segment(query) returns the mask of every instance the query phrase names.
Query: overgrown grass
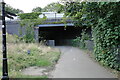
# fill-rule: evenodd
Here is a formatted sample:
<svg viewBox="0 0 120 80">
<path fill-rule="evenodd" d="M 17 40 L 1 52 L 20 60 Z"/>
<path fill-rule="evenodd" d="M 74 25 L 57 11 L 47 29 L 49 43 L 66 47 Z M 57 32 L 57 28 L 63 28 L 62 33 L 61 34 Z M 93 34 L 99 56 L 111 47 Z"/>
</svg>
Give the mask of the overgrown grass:
<svg viewBox="0 0 120 80">
<path fill-rule="evenodd" d="M 35 76 L 26 76 L 22 74 L 21 73 L 22 70 L 28 67 L 35 66 L 44 67 L 53 66 L 58 59 L 60 54 L 59 50 L 58 50 L 54 48 L 48 47 L 35 43 L 16 43 L 17 40 L 16 37 L 7 34 L 7 46 L 8 58 L 8 62 L 9 76 L 12 78 L 20 78 L 18 77 L 29 78 L 27 77 L 32 78 L 34 78 Z M 0 77 L 2 72 L 2 70 L 1 72 L 2 68 L 2 53 L 0 52 Z M 28 55 L 28 50 L 31 53 L 29 54 Z M 39 77 L 36 76 L 38 78 L 39 78 L 42 76 L 37 76 Z M 0 42 L 0 47 L 2 46 Z M 47 76 L 43 76 L 42 77 L 46 77 Z M 1 41 L 1 36 L 0 39 Z"/>
</svg>

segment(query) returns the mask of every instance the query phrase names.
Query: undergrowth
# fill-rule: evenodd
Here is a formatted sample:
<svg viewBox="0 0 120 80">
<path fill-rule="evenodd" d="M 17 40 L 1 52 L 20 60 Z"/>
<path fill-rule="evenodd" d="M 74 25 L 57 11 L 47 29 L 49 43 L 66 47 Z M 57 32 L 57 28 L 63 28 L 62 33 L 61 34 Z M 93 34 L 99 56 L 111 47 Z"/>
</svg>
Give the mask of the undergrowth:
<svg viewBox="0 0 120 80">
<path fill-rule="evenodd" d="M 53 66 L 55 64 L 56 60 L 58 60 L 60 54 L 59 50 L 58 50 L 54 48 L 49 47 L 41 45 L 37 43 L 23 43 L 19 42 L 21 43 L 18 42 L 16 43 L 17 38 L 11 35 L 8 35 L 7 33 L 7 49 L 8 59 L 8 63 L 9 77 L 12 78 L 24 77 L 28 78 L 28 76 L 22 74 L 21 71 L 26 68 L 28 67 L 35 66 L 42 67 L 46 67 Z M 0 76 L 2 76 L 2 52 L 0 52 Z M 0 48 L 2 45 L 2 41 L 0 44 Z M 2 40 L 0 36 L 0 41 Z M 29 51 L 29 55 L 28 53 Z"/>
</svg>

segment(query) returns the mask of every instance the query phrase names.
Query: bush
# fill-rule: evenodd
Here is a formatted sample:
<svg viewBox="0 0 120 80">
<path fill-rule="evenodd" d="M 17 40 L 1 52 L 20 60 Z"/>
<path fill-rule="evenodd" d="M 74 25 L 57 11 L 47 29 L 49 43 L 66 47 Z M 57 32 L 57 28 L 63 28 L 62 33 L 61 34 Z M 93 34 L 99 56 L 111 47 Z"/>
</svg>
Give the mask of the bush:
<svg viewBox="0 0 120 80">
<path fill-rule="evenodd" d="M 24 77 L 23 76 L 28 78 L 28 77 L 22 74 L 21 75 L 21 70 L 25 69 L 25 68 L 33 66 L 37 66 L 44 67 L 53 66 L 54 63 L 55 65 L 55 61 L 59 59 L 60 52 L 59 51 L 59 50 L 52 48 L 44 46 L 39 45 L 41 44 L 29 43 L 19 43 L 19 42 L 17 43 L 13 40 L 16 39 L 15 36 L 14 36 L 7 34 L 7 40 L 9 39 L 9 41 L 7 41 L 7 47 L 8 61 L 8 66 L 9 74 L 10 78 L 16 78 L 20 76 L 21 76 L 20 78 Z M 0 76 L 2 76 L 2 53 L 0 53 Z M 2 43 L 2 39 L 0 36 L 0 40 Z M 30 51 L 30 54 L 28 54 L 28 51 Z M 2 47 L 2 44 L 0 43 L 1 46 L 0 47 Z M 0 33 L 1 35 L 1 31 Z"/>
<path fill-rule="evenodd" d="M 18 37 L 19 41 L 22 41 L 27 43 L 31 43 L 35 42 L 34 31 L 34 21 L 33 21 L 29 19 L 24 19 L 26 20 L 21 20 L 20 23 L 21 27 L 25 27 L 25 31 L 24 29 L 25 33 L 24 35 L 21 29 L 23 28 L 18 29 L 20 30 L 19 31 L 20 36 Z"/>
<path fill-rule="evenodd" d="M 68 14 L 68 16 L 72 16 L 76 21 L 75 25 L 76 24 L 78 26 L 82 26 L 86 25 L 92 29 L 92 33 L 94 42 L 94 51 L 95 59 L 104 65 L 107 66 L 112 67 L 110 68 L 115 69 L 119 71 L 120 71 L 120 46 L 119 48 L 120 42 L 120 15 L 119 17 L 120 11 L 120 1 L 118 2 L 86 2 L 78 3 L 76 2 L 66 3 L 66 7 L 69 7 L 67 8 L 66 9 L 66 14 Z M 85 38 L 81 38 L 82 40 L 83 43 Z M 77 5 L 78 4 L 80 5 Z M 76 5 L 78 6 L 75 6 Z"/>
<path fill-rule="evenodd" d="M 83 30 L 81 34 L 81 37 L 77 37 L 77 38 L 73 40 L 73 46 L 76 46 L 84 49 L 85 47 L 86 49 L 86 45 L 85 40 L 89 40 L 90 38 L 90 37 L 86 32 L 86 30 Z"/>
<path fill-rule="evenodd" d="M 18 15 L 21 20 L 28 19 L 36 19 L 40 17 L 38 16 L 42 13 L 37 12 L 34 12 L 30 13 L 23 13 Z"/>
</svg>

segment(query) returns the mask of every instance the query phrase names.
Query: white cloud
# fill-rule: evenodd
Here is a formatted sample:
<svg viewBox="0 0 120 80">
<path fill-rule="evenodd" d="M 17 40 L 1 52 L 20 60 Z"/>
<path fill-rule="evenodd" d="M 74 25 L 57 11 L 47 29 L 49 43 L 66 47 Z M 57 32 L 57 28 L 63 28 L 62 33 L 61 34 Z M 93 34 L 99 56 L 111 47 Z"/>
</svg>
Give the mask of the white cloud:
<svg viewBox="0 0 120 80">
<path fill-rule="evenodd" d="M 17 8 L 23 10 L 25 12 L 31 12 L 32 9 L 36 7 L 38 7 L 38 6 L 43 8 L 44 7 L 48 4 L 50 3 L 60 1 L 58 0 L 4 0 L 5 2 L 15 8 Z"/>
</svg>

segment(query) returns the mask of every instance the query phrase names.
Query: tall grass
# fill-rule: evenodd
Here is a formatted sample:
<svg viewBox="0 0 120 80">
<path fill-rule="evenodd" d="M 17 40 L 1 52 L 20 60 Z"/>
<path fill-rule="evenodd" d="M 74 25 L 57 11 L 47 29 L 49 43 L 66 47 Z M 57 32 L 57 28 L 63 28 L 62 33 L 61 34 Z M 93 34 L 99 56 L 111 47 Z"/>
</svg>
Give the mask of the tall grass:
<svg viewBox="0 0 120 80">
<path fill-rule="evenodd" d="M 53 66 L 55 64 L 56 60 L 58 60 L 60 54 L 59 50 L 49 47 L 44 46 L 36 43 L 20 43 L 18 42 L 16 43 L 17 40 L 15 36 L 9 35 L 7 33 L 7 46 L 8 62 L 9 76 L 13 78 L 20 77 L 18 76 L 24 76 L 25 78 L 25 75 L 22 75 L 21 72 L 24 69 L 28 67 L 35 66 L 44 67 Z M 2 54 L 0 51 L 0 75 L 1 77 L 2 63 Z M 0 42 L 0 47 L 2 46 Z M 31 54 L 28 54 L 28 50 L 29 52 Z M 1 41 L 1 36 L 0 39 Z"/>
</svg>

